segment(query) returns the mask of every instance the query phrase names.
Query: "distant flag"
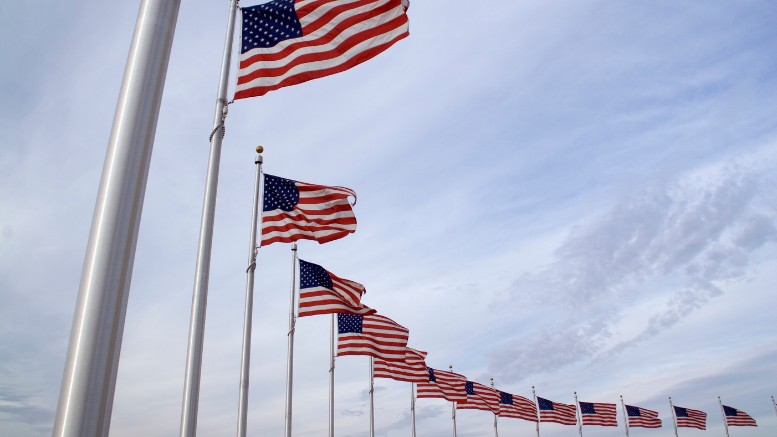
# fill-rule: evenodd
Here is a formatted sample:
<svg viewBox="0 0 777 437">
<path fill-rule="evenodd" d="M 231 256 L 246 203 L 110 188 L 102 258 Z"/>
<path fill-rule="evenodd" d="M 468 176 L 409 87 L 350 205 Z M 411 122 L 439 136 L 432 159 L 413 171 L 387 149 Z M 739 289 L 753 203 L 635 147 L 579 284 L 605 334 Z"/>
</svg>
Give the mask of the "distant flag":
<svg viewBox="0 0 777 437">
<path fill-rule="evenodd" d="M 277 242 L 289 243 L 302 239 L 315 240 L 321 244 L 342 238 L 356 230 L 356 219 L 347 197 L 357 198 L 355 192 L 349 188 L 324 186 L 295 181 L 265 174 L 264 179 L 264 194 L 261 231 L 261 247 Z"/>
<path fill-rule="evenodd" d="M 742 411 L 729 406 L 723 405 L 724 412 L 726 424 L 729 426 L 757 426 L 756 421 L 750 416 L 746 413 Z"/>
<path fill-rule="evenodd" d="M 628 419 L 628 427 L 660 428 L 662 425 L 661 419 L 658 418 L 658 412 L 640 407 L 625 405 Z"/>
<path fill-rule="evenodd" d="M 264 95 L 270 91 L 342 72 L 376 56 L 410 34 L 407 13 L 407 1 L 395 0 L 275 0 L 263 4 L 242 8 L 242 42 L 235 99 Z"/>
<path fill-rule="evenodd" d="M 339 313 L 338 318 L 338 343 L 337 356 L 354 355 L 367 355 L 379 359 L 390 361 L 405 361 L 406 349 L 410 331 L 387 317 L 377 314 L 360 315 Z"/>
<path fill-rule="evenodd" d="M 537 396 L 537 401 L 540 414 L 540 422 L 553 422 L 568 425 L 575 425 L 577 422 L 575 405 L 557 403 Z"/>
<path fill-rule="evenodd" d="M 521 396 L 500 391 L 500 403 L 499 416 L 504 417 L 517 418 L 533 422 L 537 422 L 536 406 L 534 402 Z"/>
<path fill-rule="evenodd" d="M 453 372 L 434 369 L 429 366 L 427 381 L 417 383 L 417 398 L 443 398 L 449 401 L 462 403 L 467 401 L 466 386 L 467 380 L 465 376 Z"/>
<path fill-rule="evenodd" d="M 706 418 L 707 414 L 703 411 L 686 408 L 675 406 L 673 406 L 675 414 L 677 426 L 680 427 L 690 427 L 705 430 L 706 428 Z"/>
<path fill-rule="evenodd" d="M 407 347 L 405 350 L 405 361 L 387 361 L 375 358 L 373 367 L 374 377 L 388 378 L 400 381 L 411 382 L 415 383 L 428 381 L 428 369 L 425 362 L 425 357 L 428 353 Z"/>
<path fill-rule="evenodd" d="M 363 285 L 347 279 L 339 278 L 319 265 L 299 259 L 300 267 L 299 317 L 337 313 L 372 314 L 376 311 L 360 303 L 360 299 L 366 291 Z"/>
<path fill-rule="evenodd" d="M 617 426 L 617 413 L 616 404 L 606 403 L 601 403 L 579 402 L 580 413 L 582 420 L 582 425 L 616 426 Z"/>
<path fill-rule="evenodd" d="M 499 405 L 500 397 L 499 392 L 495 389 L 479 383 L 470 381 L 466 381 L 465 386 L 466 395 L 467 395 L 466 403 L 457 403 L 456 408 L 459 409 L 475 409 L 487 411 L 490 411 L 495 414 L 499 414 Z"/>
</svg>

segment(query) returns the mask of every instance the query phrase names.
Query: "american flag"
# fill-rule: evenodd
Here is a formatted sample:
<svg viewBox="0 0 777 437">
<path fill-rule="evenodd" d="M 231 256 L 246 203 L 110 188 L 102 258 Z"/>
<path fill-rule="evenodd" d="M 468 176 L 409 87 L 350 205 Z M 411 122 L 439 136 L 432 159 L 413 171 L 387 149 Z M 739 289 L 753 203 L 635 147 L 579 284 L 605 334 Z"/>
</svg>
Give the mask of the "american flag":
<svg viewBox="0 0 777 437">
<path fill-rule="evenodd" d="M 750 416 L 746 413 L 740 410 L 735 409 L 735 408 L 723 405 L 723 407 L 726 423 L 729 426 L 757 426 L 756 421 Z"/>
<path fill-rule="evenodd" d="M 375 313 L 376 311 L 360 303 L 360 299 L 366 291 L 363 285 L 347 279 L 340 278 L 318 265 L 300 259 L 300 282 L 299 313 L 300 317 L 322 314 L 342 313 L 367 314 Z"/>
<path fill-rule="evenodd" d="M 500 403 L 499 416 L 523 419 L 528 421 L 537 422 L 537 414 L 535 402 L 521 396 L 499 391 Z"/>
<path fill-rule="evenodd" d="M 658 417 L 658 412 L 656 411 L 634 406 L 625 405 L 628 421 L 628 427 L 660 428 L 662 425 L 662 421 Z"/>
<path fill-rule="evenodd" d="M 466 403 L 460 403 L 456 405 L 456 409 L 475 409 L 489 411 L 493 412 L 495 414 L 499 414 L 499 405 L 500 397 L 498 391 L 485 385 L 476 382 L 468 381 L 465 384 L 465 389 L 467 397 Z"/>
<path fill-rule="evenodd" d="M 356 219 L 348 199 L 349 195 L 356 198 L 355 191 L 344 187 L 331 187 L 300 182 L 265 174 L 264 179 L 264 195 L 261 231 L 261 247 L 277 242 L 292 242 L 302 239 L 308 239 L 323 243 L 342 238 L 356 230 Z"/>
<path fill-rule="evenodd" d="M 426 382 L 419 382 L 417 386 L 417 398 L 443 398 L 449 401 L 463 403 L 467 401 L 466 386 L 467 380 L 465 376 L 448 371 L 439 370 L 428 367 L 428 377 Z"/>
<path fill-rule="evenodd" d="M 576 416 L 576 410 L 575 405 L 557 403 L 537 396 L 537 401 L 540 413 L 540 422 L 553 422 L 568 425 L 574 425 L 577 423 Z"/>
<path fill-rule="evenodd" d="M 405 361 L 387 361 L 379 359 L 374 360 L 373 367 L 374 377 L 389 378 L 400 381 L 411 382 L 424 382 L 428 381 L 428 369 L 425 362 L 425 357 L 428 353 L 407 347 L 405 350 Z"/>
<path fill-rule="evenodd" d="M 406 12 L 408 1 L 395 0 L 275 0 L 259 5 L 242 8 L 242 43 L 235 99 L 264 95 L 269 91 L 342 72 L 376 56 L 410 34 Z"/>
<path fill-rule="evenodd" d="M 337 356 L 354 355 L 367 355 L 376 358 L 389 361 L 405 361 L 406 347 L 409 335 L 408 329 L 386 317 L 378 314 L 360 315 L 339 313 L 338 318 L 338 347 Z"/>
<path fill-rule="evenodd" d="M 678 427 L 690 427 L 705 430 L 706 428 L 706 418 L 707 414 L 703 411 L 674 406 L 676 421 Z"/>
<path fill-rule="evenodd" d="M 617 416 L 616 404 L 606 403 L 599 403 L 579 402 L 579 406 L 582 420 L 582 425 L 616 426 L 617 426 Z"/>
</svg>

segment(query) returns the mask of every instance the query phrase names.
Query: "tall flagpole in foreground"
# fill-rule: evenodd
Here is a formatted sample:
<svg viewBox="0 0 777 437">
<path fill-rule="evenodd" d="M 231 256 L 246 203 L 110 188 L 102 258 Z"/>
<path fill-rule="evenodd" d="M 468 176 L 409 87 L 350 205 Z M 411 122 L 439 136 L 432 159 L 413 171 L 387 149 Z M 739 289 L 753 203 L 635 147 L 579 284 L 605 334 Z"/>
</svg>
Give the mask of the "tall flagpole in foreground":
<svg viewBox="0 0 777 437">
<path fill-rule="evenodd" d="M 143 0 L 140 6 L 117 105 L 100 183 L 81 279 L 52 435 L 56 437 L 78 437 L 107 436 L 109 432 L 121 344 L 140 221 L 159 111 L 180 4 L 180 0 Z"/>
<path fill-rule="evenodd" d="M 291 280 L 290 305 L 288 339 L 287 372 L 286 403 L 285 412 L 285 437 L 291 437 L 292 424 L 293 386 L 293 367 L 294 339 L 296 320 L 295 312 L 296 308 L 296 269 L 298 261 L 297 254 L 297 244 L 293 242 L 291 247 L 292 255 L 292 269 Z"/>
<path fill-rule="evenodd" d="M 729 437 L 729 432 L 725 411 L 723 407 L 722 401 L 720 397 L 721 396 L 716 397 L 718 398 L 719 403 L 725 430 L 726 434 L 726 437 Z"/>
<path fill-rule="evenodd" d="M 180 437 L 194 437 L 196 433 L 197 417 L 203 348 L 209 274 L 219 169 L 222 142 L 224 133 L 223 126 L 227 111 L 227 89 L 238 0 L 230 0 L 230 8 L 215 108 L 214 120 L 202 213 L 195 273 L 187 352 L 180 432 Z"/>
<path fill-rule="evenodd" d="M 247 428 L 247 415 L 250 373 L 252 318 L 254 287 L 254 276 L 258 251 L 257 240 L 257 232 L 259 224 L 260 211 L 263 198 L 260 193 L 261 185 L 263 156 L 262 158 L 263 146 L 256 146 L 257 155 L 255 159 L 256 171 L 250 235 L 248 267 L 246 271 L 246 291 L 244 315 L 243 341 L 242 348 L 239 394 L 237 437 L 245 437 Z"/>
</svg>

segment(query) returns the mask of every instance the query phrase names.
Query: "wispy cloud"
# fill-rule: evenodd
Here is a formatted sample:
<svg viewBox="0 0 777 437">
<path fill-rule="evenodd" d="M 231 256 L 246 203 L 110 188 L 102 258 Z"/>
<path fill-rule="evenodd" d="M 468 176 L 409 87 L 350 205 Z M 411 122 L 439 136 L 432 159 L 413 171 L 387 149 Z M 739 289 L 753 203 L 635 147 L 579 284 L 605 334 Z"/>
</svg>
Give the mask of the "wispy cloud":
<svg viewBox="0 0 777 437">
<path fill-rule="evenodd" d="M 511 287 L 510 300 L 543 311 L 556 312 L 557 323 L 533 330 L 529 336 L 515 340 L 492 355 L 492 364 L 501 378 L 512 380 L 521 379 L 529 375 L 557 370 L 573 363 L 615 353 L 670 328 L 723 292 L 724 283 L 747 279 L 757 249 L 777 239 L 777 229 L 774 225 L 775 208 L 764 199 L 764 172 L 738 165 L 729 165 L 721 168 L 690 174 L 673 181 L 659 182 L 625 199 L 607 214 L 574 230 L 555 252 L 554 261 L 538 271 L 524 274 Z M 641 332 L 628 339 L 615 341 L 613 331 L 618 325 L 623 311 L 645 300 L 658 297 L 664 301 L 664 308 L 652 312 Z"/>
</svg>

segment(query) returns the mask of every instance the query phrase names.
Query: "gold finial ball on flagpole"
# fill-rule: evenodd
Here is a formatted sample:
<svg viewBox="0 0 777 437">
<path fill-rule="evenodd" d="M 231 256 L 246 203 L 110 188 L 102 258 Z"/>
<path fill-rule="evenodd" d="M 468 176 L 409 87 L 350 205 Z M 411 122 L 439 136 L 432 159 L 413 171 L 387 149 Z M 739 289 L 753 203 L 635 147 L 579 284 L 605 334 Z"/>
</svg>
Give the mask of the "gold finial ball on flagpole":
<svg viewBox="0 0 777 437">
<path fill-rule="evenodd" d="M 264 149 L 262 145 L 256 147 L 256 152 L 260 154 L 263 153 Z"/>
</svg>

